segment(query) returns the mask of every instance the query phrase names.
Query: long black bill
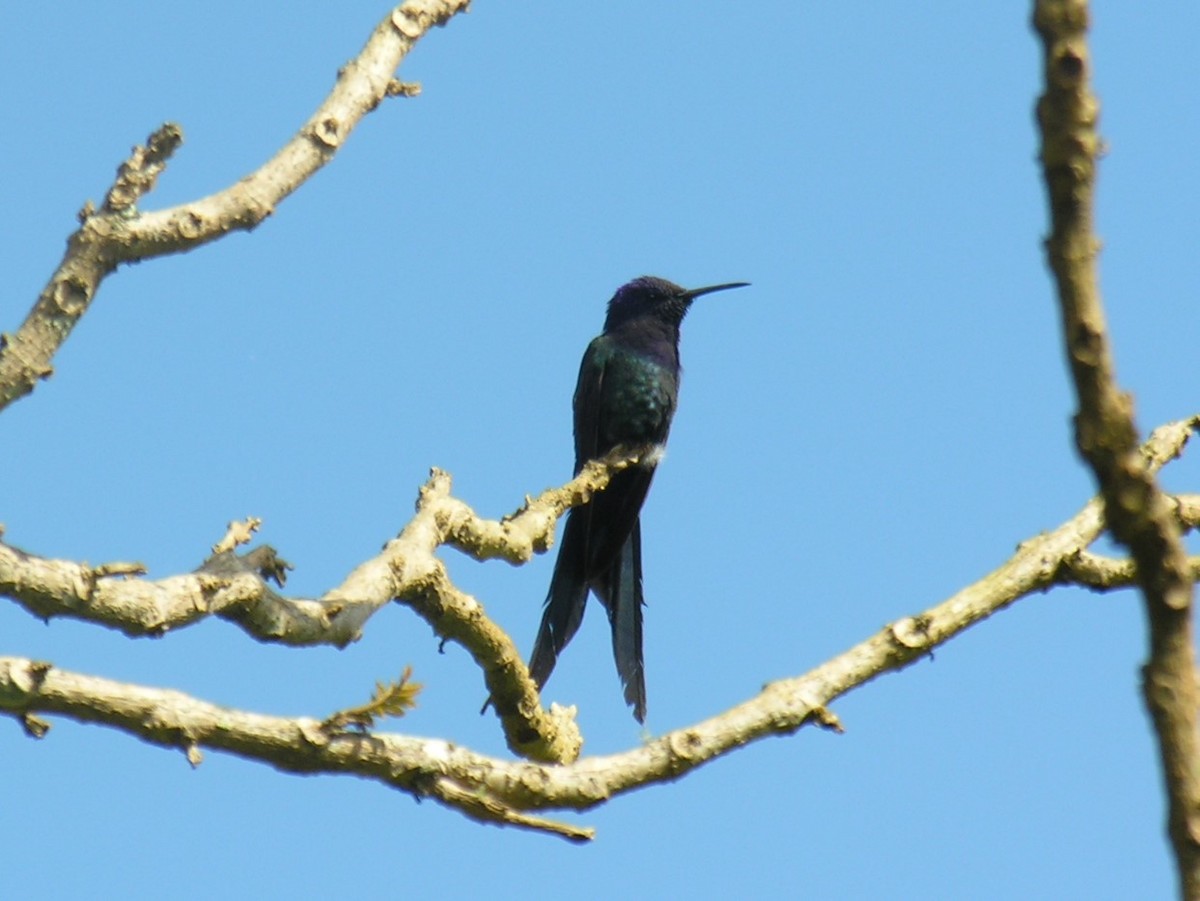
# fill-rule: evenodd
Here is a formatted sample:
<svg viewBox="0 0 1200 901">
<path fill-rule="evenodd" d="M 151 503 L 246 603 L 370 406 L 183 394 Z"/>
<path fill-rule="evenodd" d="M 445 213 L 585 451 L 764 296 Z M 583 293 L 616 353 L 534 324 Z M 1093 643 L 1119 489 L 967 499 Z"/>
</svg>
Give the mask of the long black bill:
<svg viewBox="0 0 1200 901">
<path fill-rule="evenodd" d="M 684 291 L 681 297 L 685 300 L 690 301 L 700 296 L 707 294 L 725 290 L 749 286 L 751 283 L 743 282 L 735 282 L 703 287 Z"/>
</svg>

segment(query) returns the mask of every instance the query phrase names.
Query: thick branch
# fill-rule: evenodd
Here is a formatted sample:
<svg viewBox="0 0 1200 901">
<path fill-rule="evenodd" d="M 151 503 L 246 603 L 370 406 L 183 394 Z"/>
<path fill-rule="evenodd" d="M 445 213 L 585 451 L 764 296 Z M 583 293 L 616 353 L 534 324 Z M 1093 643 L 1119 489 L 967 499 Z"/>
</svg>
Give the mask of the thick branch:
<svg viewBox="0 0 1200 901">
<path fill-rule="evenodd" d="M 38 380 L 52 375 L 51 359 L 88 309 L 103 279 L 122 263 L 188 250 L 237 230 L 250 230 L 274 212 L 275 207 L 332 158 L 360 120 L 387 96 L 414 93 L 392 78 L 398 65 L 425 32 L 467 8 L 469 0 L 405 0 L 379 24 L 358 56 L 339 71 L 333 90 L 309 120 L 277 154 L 262 167 L 217 194 L 169 209 L 142 215 L 135 204 L 150 190 L 183 137 L 180 127 L 169 123 L 159 129 L 123 163 L 100 211 L 88 203 L 80 213 L 81 227 L 69 238 L 66 254 L 20 328 L 14 334 L 0 336 L 0 410 L 32 391 Z"/>
<path fill-rule="evenodd" d="M 1051 232 L 1046 242 L 1047 257 L 1057 284 L 1068 359 L 1079 403 L 1075 424 L 1077 446 L 1095 473 L 1104 502 L 1105 515 L 1115 538 L 1130 549 L 1146 604 L 1150 635 L 1150 657 L 1143 671 L 1143 692 L 1157 732 L 1169 801 L 1169 830 L 1185 898 L 1200 898 L 1200 737 L 1197 720 L 1200 697 L 1193 640 L 1191 572 L 1170 504 L 1138 454 L 1132 400 L 1117 387 L 1094 263 L 1100 245 L 1093 229 L 1094 183 L 1100 140 L 1096 131 L 1099 105 L 1089 86 L 1089 55 L 1086 38 L 1089 15 L 1087 0 L 1038 0 L 1033 20 L 1044 46 L 1045 91 L 1036 107 L 1042 135 L 1041 155 L 1051 214 Z"/>
<path fill-rule="evenodd" d="M 904 668 L 980 620 L 1026 596 L 1037 594 L 1061 581 L 1069 563 L 1104 530 L 1101 501 L 1092 500 L 1070 521 L 1021 545 L 1012 558 L 991 574 L 923 613 L 899 621 L 803 676 L 770 684 L 756 696 L 722 714 L 620 754 L 582 759 L 563 765 L 497 760 L 445 742 L 381 733 L 346 733 L 322 729 L 316 720 L 273 717 L 220 708 L 171 691 L 132 686 L 75 674 L 21 658 L 0 658 L 0 708 L 22 719 L 30 734 L 40 735 L 46 727 L 33 714 L 48 713 L 109 725 L 156 744 L 184 749 L 196 761 L 200 746 L 224 750 L 289 771 L 344 773 L 374 779 L 410 793 L 428 795 L 481 821 L 552 831 L 577 840 L 590 837 L 589 831 L 529 817 L 525 811 L 544 809 L 588 809 L 639 787 L 675 779 L 750 742 L 770 736 L 791 734 L 809 723 L 838 729 L 837 719 L 826 707 L 840 696 L 882 674 Z M 1154 471 L 1181 451 L 1194 424 L 1189 420 L 1157 429 L 1146 446 L 1146 464 Z M 479 524 L 489 533 L 499 524 Z"/>
<path fill-rule="evenodd" d="M 18 658 L 0 658 L 0 710 L 15 714 L 28 723 L 33 711 L 60 714 L 82 722 L 104 723 L 152 743 L 182 750 L 193 767 L 201 763 L 201 747 L 226 751 L 294 773 L 349 773 L 377 780 L 419 798 L 432 797 L 474 819 L 551 832 L 577 841 L 591 838 L 591 830 L 532 817 L 498 800 L 461 787 L 465 777 L 499 763 L 456 749 L 446 741 L 323 729 L 319 721 L 307 718 L 290 719 L 245 712 L 210 704 L 176 691 L 135 686 L 61 670 L 45 663 Z M 44 723 L 35 730 L 38 738 L 45 734 Z"/>
</svg>

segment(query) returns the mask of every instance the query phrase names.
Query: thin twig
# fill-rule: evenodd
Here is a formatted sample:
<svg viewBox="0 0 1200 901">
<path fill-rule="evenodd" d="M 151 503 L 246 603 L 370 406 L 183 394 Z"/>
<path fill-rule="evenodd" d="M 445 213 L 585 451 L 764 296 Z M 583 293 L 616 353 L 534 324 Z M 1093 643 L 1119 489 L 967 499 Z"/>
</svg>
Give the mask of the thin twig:
<svg viewBox="0 0 1200 901">
<path fill-rule="evenodd" d="M 360 120 L 386 97 L 414 93 L 396 89 L 395 69 L 426 31 L 466 9 L 470 0 L 405 0 L 380 22 L 358 56 L 339 71 L 334 87 L 318 109 L 272 159 L 253 172 L 216 194 L 162 211 L 139 213 L 136 203 L 150 190 L 183 139 L 182 129 L 172 122 L 161 126 L 121 166 L 100 210 L 89 201 L 80 212 L 81 227 L 69 238 L 66 253 L 17 332 L 0 335 L 0 412 L 52 374 L 51 360 L 91 304 L 104 278 L 121 264 L 189 250 L 237 230 L 252 229 L 273 213 L 278 204 L 333 158 Z"/>
</svg>

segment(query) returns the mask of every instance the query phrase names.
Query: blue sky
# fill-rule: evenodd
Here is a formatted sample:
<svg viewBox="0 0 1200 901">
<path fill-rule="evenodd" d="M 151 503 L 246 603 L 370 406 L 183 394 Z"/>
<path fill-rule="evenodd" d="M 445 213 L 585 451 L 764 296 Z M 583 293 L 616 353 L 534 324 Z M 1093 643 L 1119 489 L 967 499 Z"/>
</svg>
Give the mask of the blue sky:
<svg viewBox="0 0 1200 901">
<path fill-rule="evenodd" d="M 494 517 L 571 473 L 570 401 L 579 359 L 617 285 L 646 272 L 691 285 L 747 279 L 753 288 L 700 300 L 683 328 L 685 379 L 670 446 L 643 515 L 650 734 L 686 725 L 753 695 L 765 681 L 802 673 L 899 617 L 923 610 L 1000 564 L 1022 540 L 1072 517 L 1093 491 L 1069 439 L 1072 404 L 1040 242 L 1047 226 L 1032 114 L 1040 52 L 1021 4 L 912 4 L 478 3 L 425 39 L 400 71 L 423 95 L 387 103 L 365 121 L 336 160 L 251 234 L 117 272 L 56 359 L 56 376 L 0 416 L 0 515 L 9 542 L 41 555 L 91 561 L 141 559 L 156 578 L 195 568 L 232 517 L 261 516 L 263 537 L 297 566 L 288 589 L 309 597 L 332 587 L 403 525 L 430 465 L 452 471 L 458 496 Z M 761 742 L 673 784 L 638 792 L 578 817 L 599 830 L 591 847 L 484 826 L 357 779 L 292 777 L 212 752 L 194 773 L 181 757 L 107 730 L 59 721 L 41 743 L 0 722 L 7 814 L 0 819 L 0 895 L 152 897 L 395 895 L 458 897 L 768 896 L 973 898 L 1162 897 L 1173 891 L 1156 755 L 1136 682 L 1147 642 L 1137 595 L 1058 590 L 1020 602 L 901 674 L 877 680 L 834 705 L 848 731 Z M 22 4 L 0 10 L 0 79 L 8 86 L 0 193 L 7 216 L 0 330 L 16 328 L 54 267 L 84 199 L 100 199 L 129 148 L 165 120 L 180 122 L 188 140 L 143 208 L 159 208 L 217 191 L 259 165 L 305 120 L 387 7 L 353 3 Z M 1093 47 L 1107 153 L 1100 172 L 1101 277 L 1123 385 L 1135 393 L 1142 429 L 1200 410 L 1190 359 L 1199 334 L 1195 159 L 1200 155 L 1200 10 L 1184 4 L 1098 4 Z M 416 712 L 390 727 L 506 754 L 474 665 L 400 605 L 384 610 L 348 650 L 262 647 L 220 621 L 143 642 L 0 605 L 0 652 L 43 658 L 73 670 L 188 691 L 216 703 L 283 715 L 320 715 L 358 701 L 409 663 L 426 688 Z M 593 608 L 546 690 L 549 699 L 578 705 L 588 753 L 623 751 L 643 738 L 620 698 L 602 616 Z M 521 569 L 444 553 L 452 576 L 529 650 L 552 566 L 550 554 Z M 1200 467 L 1186 458 L 1163 475 L 1171 490 L 1196 491 Z"/>
</svg>

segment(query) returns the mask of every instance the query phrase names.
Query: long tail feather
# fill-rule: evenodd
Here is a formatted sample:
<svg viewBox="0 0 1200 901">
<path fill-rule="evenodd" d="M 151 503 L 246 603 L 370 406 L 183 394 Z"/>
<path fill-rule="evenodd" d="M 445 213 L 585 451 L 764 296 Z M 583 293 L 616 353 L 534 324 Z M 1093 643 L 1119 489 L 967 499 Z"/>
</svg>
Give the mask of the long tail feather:
<svg viewBox="0 0 1200 901">
<path fill-rule="evenodd" d="M 643 597 L 640 540 L 640 520 L 635 520 L 633 528 L 611 568 L 594 586 L 606 609 L 611 624 L 614 658 L 623 687 L 625 702 L 633 708 L 633 713 L 639 723 L 644 722 L 646 711 L 646 696 L 643 653 L 642 620 Z"/>
<path fill-rule="evenodd" d="M 586 574 L 586 543 L 585 524 L 578 510 L 572 510 L 568 516 L 543 615 L 529 665 L 530 674 L 541 690 L 554 668 L 559 654 L 575 634 L 581 624 L 586 604 L 588 589 Z"/>
</svg>

